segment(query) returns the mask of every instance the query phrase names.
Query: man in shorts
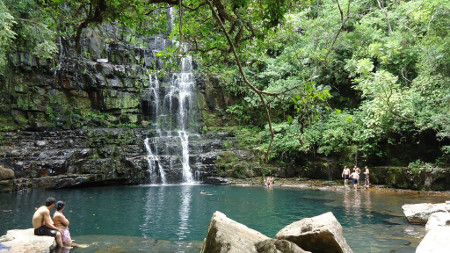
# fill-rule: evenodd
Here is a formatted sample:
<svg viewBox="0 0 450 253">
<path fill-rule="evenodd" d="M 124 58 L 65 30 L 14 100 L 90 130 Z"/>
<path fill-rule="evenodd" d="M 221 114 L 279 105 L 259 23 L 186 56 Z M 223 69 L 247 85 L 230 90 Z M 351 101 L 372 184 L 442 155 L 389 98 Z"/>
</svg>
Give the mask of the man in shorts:
<svg viewBox="0 0 450 253">
<path fill-rule="evenodd" d="M 344 179 L 344 186 L 348 186 L 348 181 L 350 173 L 350 169 L 346 166 L 344 166 L 344 168 L 342 172 L 342 176 Z"/>
<path fill-rule="evenodd" d="M 34 235 L 41 236 L 50 236 L 55 237 L 58 246 L 63 247 L 61 232 L 57 227 L 55 227 L 50 215 L 50 210 L 55 207 L 56 200 L 52 197 L 49 197 L 46 201 L 45 206 L 42 206 L 37 209 L 33 216 L 32 221 L 33 226 L 34 230 Z"/>
</svg>

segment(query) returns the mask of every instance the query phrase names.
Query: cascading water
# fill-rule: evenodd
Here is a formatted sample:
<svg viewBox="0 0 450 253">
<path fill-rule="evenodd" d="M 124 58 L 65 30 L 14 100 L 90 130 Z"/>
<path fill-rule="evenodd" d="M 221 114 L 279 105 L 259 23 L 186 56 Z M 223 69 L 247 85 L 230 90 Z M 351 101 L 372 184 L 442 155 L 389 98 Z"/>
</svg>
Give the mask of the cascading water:
<svg viewBox="0 0 450 253">
<path fill-rule="evenodd" d="M 153 153 L 151 146 L 150 141 L 155 140 L 151 138 L 146 138 L 144 142 L 147 151 L 147 155 L 146 160 L 147 160 L 150 174 L 150 179 L 153 184 L 157 183 L 158 174 L 159 175 L 161 184 L 167 184 L 166 180 L 165 173 L 163 169 L 157 156 Z M 159 82 L 156 75 L 155 76 L 149 75 L 149 88 L 155 102 L 154 105 L 154 109 L 156 117 L 155 119 L 158 120 L 159 110 Z M 161 136 L 161 129 L 159 124 L 155 123 L 154 126 L 159 136 Z M 155 152 L 157 152 L 155 144 Z"/>
<path fill-rule="evenodd" d="M 189 164 L 189 151 L 188 147 L 189 143 L 189 134 L 187 131 L 188 120 L 187 110 L 192 107 L 192 95 L 195 85 L 192 69 L 192 58 L 188 56 L 183 58 L 182 57 L 181 72 L 173 74 L 173 81 L 175 85 L 172 86 L 177 88 L 179 91 L 179 106 L 178 115 L 177 115 L 180 128 L 178 132 L 181 141 L 182 149 L 183 181 L 189 183 L 193 182 L 193 176 Z"/>
<path fill-rule="evenodd" d="M 145 143 L 151 183 L 159 183 L 176 182 L 191 183 L 195 182 L 191 168 L 189 164 L 189 138 L 192 134 L 193 127 L 191 123 L 196 121 L 195 116 L 195 82 L 193 72 L 192 56 L 188 56 L 180 58 L 180 72 L 170 74 L 170 76 L 159 80 L 157 75 L 149 75 L 150 119 L 152 122 L 152 126 L 156 131 L 156 135 L 145 139 Z M 161 50 L 161 45 L 169 45 L 173 42 L 167 41 L 162 37 L 158 36 L 154 38 L 155 46 L 157 50 L 153 50 L 153 55 L 157 55 L 155 52 Z M 171 11 L 168 11 L 169 17 L 169 21 L 174 20 L 171 16 Z"/>
</svg>

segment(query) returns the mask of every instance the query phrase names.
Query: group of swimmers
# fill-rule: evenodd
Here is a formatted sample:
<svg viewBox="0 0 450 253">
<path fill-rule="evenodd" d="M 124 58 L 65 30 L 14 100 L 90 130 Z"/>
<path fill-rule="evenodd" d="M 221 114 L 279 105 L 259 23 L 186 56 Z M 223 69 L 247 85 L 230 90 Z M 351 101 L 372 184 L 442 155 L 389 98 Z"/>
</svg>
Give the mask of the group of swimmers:
<svg viewBox="0 0 450 253">
<path fill-rule="evenodd" d="M 353 168 L 353 172 L 351 173 L 350 174 L 350 170 L 351 169 L 346 166 L 344 166 L 344 168 L 342 172 L 342 176 L 344 179 L 344 186 L 348 187 L 348 180 L 351 179 L 355 190 L 357 191 L 360 180 L 361 169 L 355 165 Z M 367 166 L 364 167 L 365 171 L 363 172 L 365 176 L 365 180 L 364 185 L 365 188 L 369 188 L 370 182 L 369 183 L 369 178 L 370 172 Z"/>
<path fill-rule="evenodd" d="M 70 223 L 68 219 L 64 216 L 63 212 L 65 208 L 65 203 L 61 201 L 56 202 L 55 198 L 50 197 L 46 200 L 45 205 L 38 208 L 33 215 L 32 222 L 34 230 L 34 234 L 40 236 L 50 236 L 55 237 L 57 244 L 60 248 L 72 248 L 73 241 L 71 238 L 68 226 Z M 56 207 L 56 211 L 53 216 L 51 219 L 50 212 L 52 208 Z"/>
</svg>

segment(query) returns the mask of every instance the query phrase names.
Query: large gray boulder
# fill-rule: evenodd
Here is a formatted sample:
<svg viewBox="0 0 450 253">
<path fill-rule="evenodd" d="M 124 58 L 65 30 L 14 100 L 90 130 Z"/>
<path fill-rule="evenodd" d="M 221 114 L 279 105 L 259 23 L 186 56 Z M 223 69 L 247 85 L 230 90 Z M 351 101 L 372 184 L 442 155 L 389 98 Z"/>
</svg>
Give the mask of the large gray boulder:
<svg viewBox="0 0 450 253">
<path fill-rule="evenodd" d="M 425 227 L 426 231 L 429 231 L 436 227 L 449 226 L 450 226 L 450 213 L 442 212 L 439 212 L 431 214 L 427 222 Z"/>
<path fill-rule="evenodd" d="M 31 252 L 48 253 L 52 251 L 56 247 L 56 243 L 54 237 L 46 236 L 34 236 L 34 228 L 29 229 L 20 229 L 8 230 L 6 235 L 0 237 L 0 241 L 5 247 L 9 248 L 9 252 L 21 253 L 26 252 Z"/>
<path fill-rule="evenodd" d="M 446 253 L 450 252 L 450 242 L 449 238 L 450 232 L 450 226 L 446 226 L 442 227 L 436 227 L 430 230 L 426 235 L 417 248 L 415 253 Z"/>
<path fill-rule="evenodd" d="M 435 204 L 427 203 L 424 203 L 420 204 L 406 204 L 402 206 L 403 212 L 407 219 L 410 223 L 426 224 L 431 214 L 439 212 L 443 212 L 446 213 L 450 211 L 450 204 L 442 203 Z"/>
<path fill-rule="evenodd" d="M 306 218 L 296 222 L 292 223 L 281 230 L 276 234 L 276 239 L 284 239 L 293 242 L 303 249 L 316 253 L 351 253 L 353 252 L 343 236 L 342 227 L 335 217 L 330 211 L 321 215 L 310 218 Z"/>
<path fill-rule="evenodd" d="M 259 253 L 311 253 L 311 252 L 301 249 L 300 247 L 295 244 L 291 242 L 286 240 L 269 239 L 256 243 L 256 248 Z"/>
<path fill-rule="evenodd" d="M 235 221 L 229 218 L 223 213 L 216 211 L 213 215 L 210 224 L 207 235 L 202 246 L 201 252 L 206 253 L 240 253 L 251 252 L 256 253 L 258 252 L 255 244 L 266 240 L 270 238 L 261 233 Z"/>
</svg>

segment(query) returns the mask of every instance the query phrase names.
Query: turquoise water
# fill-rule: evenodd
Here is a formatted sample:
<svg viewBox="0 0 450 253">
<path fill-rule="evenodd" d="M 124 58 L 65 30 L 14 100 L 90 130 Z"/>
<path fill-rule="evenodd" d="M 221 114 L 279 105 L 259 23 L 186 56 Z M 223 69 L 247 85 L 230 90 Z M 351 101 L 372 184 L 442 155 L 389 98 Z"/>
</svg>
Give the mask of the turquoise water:
<svg viewBox="0 0 450 253">
<path fill-rule="evenodd" d="M 221 211 L 229 217 L 270 237 L 274 237 L 278 231 L 294 221 L 332 211 L 344 229 L 344 236 L 354 252 L 413 252 L 424 233 L 424 227 L 408 225 L 403 216 L 401 208 L 401 204 L 428 202 L 435 203 L 445 201 L 445 197 L 434 197 L 380 192 L 376 190 L 321 191 L 293 189 L 277 189 L 270 190 L 260 187 L 247 187 L 192 185 L 173 185 L 161 186 L 142 185 L 132 186 L 53 190 L 36 190 L 29 192 L 6 194 L 0 194 L 0 236 L 10 229 L 31 227 L 31 218 L 36 207 L 41 206 L 49 195 L 66 202 L 65 216 L 71 221 L 70 230 L 73 238 L 77 243 L 90 244 L 89 248 L 72 250 L 72 252 L 198 252 L 208 229 L 209 222 L 214 211 Z M 208 196 L 199 194 L 202 189 L 214 195 Z"/>
</svg>

